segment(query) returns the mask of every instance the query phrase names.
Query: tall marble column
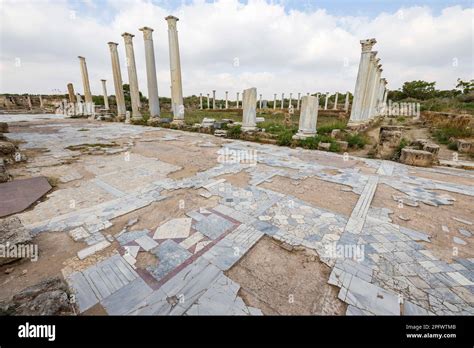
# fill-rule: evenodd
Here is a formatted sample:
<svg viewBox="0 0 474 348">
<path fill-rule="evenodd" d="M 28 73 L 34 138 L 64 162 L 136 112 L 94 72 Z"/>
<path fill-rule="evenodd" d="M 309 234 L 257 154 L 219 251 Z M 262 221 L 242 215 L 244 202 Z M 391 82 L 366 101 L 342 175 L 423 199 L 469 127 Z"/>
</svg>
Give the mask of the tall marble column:
<svg viewBox="0 0 474 348">
<path fill-rule="evenodd" d="M 117 48 L 118 44 L 113 42 L 108 43 L 110 49 L 112 66 L 114 85 L 116 105 L 117 105 L 117 120 L 121 121 L 125 120 L 125 116 L 126 110 L 122 78 L 118 53 Z"/>
<path fill-rule="evenodd" d="M 297 106 L 297 110 L 300 110 L 300 102 L 301 96 L 300 98 L 301 93 L 298 93 Z"/>
<path fill-rule="evenodd" d="M 199 107 L 202 111 L 203 107 L 202 94 L 203 93 L 200 93 L 199 100 L 199 105 L 200 105 Z"/>
<path fill-rule="evenodd" d="M 274 94 L 274 97 L 273 110 L 276 110 L 277 94 Z"/>
<path fill-rule="evenodd" d="M 346 113 L 348 112 L 349 108 L 349 92 L 346 92 L 345 102 L 344 109 Z"/>
<path fill-rule="evenodd" d="M 289 108 L 291 108 L 292 104 L 292 93 L 290 93 L 289 98 Z"/>
<path fill-rule="evenodd" d="M 86 62 L 84 57 L 80 56 L 78 56 L 79 60 L 80 60 L 80 64 L 82 79 L 84 92 L 85 102 L 89 104 L 92 104 L 92 97 L 89 80 L 88 72 Z"/>
<path fill-rule="evenodd" d="M 174 116 L 174 122 L 180 124 L 184 123 L 184 115 L 185 117 L 184 108 L 181 73 L 180 58 L 177 25 L 178 18 L 173 16 L 167 16 L 165 19 L 167 20 L 168 28 L 169 48 L 172 91 L 172 108 Z"/>
<path fill-rule="evenodd" d="M 362 113 L 364 94 L 365 89 L 368 82 L 367 77 L 369 70 L 371 50 L 376 41 L 375 39 L 367 39 L 360 41 L 362 52 L 361 50 L 361 55 L 357 77 L 353 96 L 353 100 L 349 124 L 356 124 L 362 122 Z"/>
<path fill-rule="evenodd" d="M 262 109 L 262 94 L 259 94 L 259 109 Z"/>
<path fill-rule="evenodd" d="M 241 126 L 242 131 L 251 131 L 256 130 L 256 112 L 257 92 L 257 88 L 250 88 L 243 91 L 243 113 L 242 128 Z"/>
<path fill-rule="evenodd" d="M 73 85 L 72 83 L 68 83 L 67 86 L 69 98 L 69 102 L 72 103 L 76 103 L 76 98 Z"/>
<path fill-rule="evenodd" d="M 375 77 L 374 81 L 374 85 L 372 93 L 369 118 L 373 118 L 378 115 L 378 97 L 380 90 L 380 80 L 382 71 L 381 66 L 379 63 L 376 67 Z"/>
<path fill-rule="evenodd" d="M 325 100 L 324 110 L 327 110 L 328 103 L 329 97 L 329 93 L 326 93 Z"/>
<path fill-rule="evenodd" d="M 367 82 L 363 94 L 364 94 L 362 99 L 361 122 L 365 122 L 368 120 L 370 112 L 370 105 L 373 86 L 374 78 L 376 71 L 375 62 L 377 51 L 371 51 L 370 54 L 369 63 L 369 67 L 367 77 Z"/>
<path fill-rule="evenodd" d="M 319 105 L 318 97 L 310 96 L 303 96 L 302 99 L 301 111 L 299 121 L 299 128 L 297 133 L 293 137 L 293 139 L 304 139 L 310 137 L 316 136 L 316 128 Z"/>
<path fill-rule="evenodd" d="M 241 93 L 237 92 L 236 95 L 236 108 L 239 109 L 239 94 Z"/>
<path fill-rule="evenodd" d="M 228 91 L 225 91 L 225 109 L 228 109 Z"/>
<path fill-rule="evenodd" d="M 103 91 L 104 107 L 105 110 L 109 110 L 108 96 L 107 93 L 106 85 L 106 81 L 105 79 L 101 79 Z"/>
<path fill-rule="evenodd" d="M 282 93 L 281 102 L 281 108 L 283 111 L 284 107 L 284 93 Z"/>
<path fill-rule="evenodd" d="M 372 66 L 371 73 L 369 76 L 369 82 L 368 87 L 366 91 L 367 95 L 365 101 L 365 105 L 363 116 L 364 121 L 368 120 L 372 117 L 373 111 L 372 109 L 373 105 L 374 94 L 376 87 L 377 80 L 378 62 L 381 59 L 375 58 L 377 51 L 372 52 L 373 58 L 371 60 Z"/>
<path fill-rule="evenodd" d="M 159 103 L 158 90 L 156 69 L 153 38 L 152 34 L 154 30 L 148 27 L 144 27 L 138 30 L 143 32 L 145 51 L 146 68 L 147 78 L 148 97 L 150 117 L 152 118 L 156 118 L 160 117 L 160 107 Z"/>
<path fill-rule="evenodd" d="M 40 107 L 41 108 L 43 108 L 44 107 L 43 100 L 41 95 L 39 95 Z"/>
<path fill-rule="evenodd" d="M 338 96 L 338 92 L 336 92 L 335 96 L 335 100 L 333 108 L 335 110 L 337 110 Z"/>
<path fill-rule="evenodd" d="M 212 105 L 212 109 L 215 110 L 216 108 L 216 90 L 211 91 L 213 92 Z"/>
<path fill-rule="evenodd" d="M 132 120 L 141 120 L 142 116 L 140 112 L 140 102 L 139 89 L 137 75 L 135 59 L 133 45 L 133 39 L 134 35 L 129 33 L 123 33 L 122 36 L 124 38 L 126 55 L 127 61 L 127 67 L 129 80 L 130 94 L 132 110 Z"/>
<path fill-rule="evenodd" d="M 208 92 L 207 95 L 207 109 L 210 109 L 210 96 Z"/>
</svg>

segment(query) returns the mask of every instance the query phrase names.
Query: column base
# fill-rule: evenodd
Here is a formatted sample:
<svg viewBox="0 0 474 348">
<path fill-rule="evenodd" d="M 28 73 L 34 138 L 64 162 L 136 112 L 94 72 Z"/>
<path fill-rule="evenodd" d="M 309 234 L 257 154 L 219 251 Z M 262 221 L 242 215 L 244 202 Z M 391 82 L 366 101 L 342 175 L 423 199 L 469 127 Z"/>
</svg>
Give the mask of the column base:
<svg viewBox="0 0 474 348">
<path fill-rule="evenodd" d="M 253 132 L 257 130 L 257 127 L 255 126 L 242 126 L 241 129 L 243 132 Z"/>
<path fill-rule="evenodd" d="M 123 122 L 125 119 L 125 115 L 118 115 L 115 117 L 118 122 Z"/>
<path fill-rule="evenodd" d="M 299 131 L 294 135 L 293 135 L 292 139 L 297 140 L 303 140 L 308 138 L 313 137 L 317 135 L 317 132 L 307 132 Z"/>
<path fill-rule="evenodd" d="M 154 117 L 150 117 L 147 121 L 147 125 L 150 126 L 158 126 L 161 122 L 161 118 L 156 116 Z"/>
<path fill-rule="evenodd" d="M 171 123 L 172 125 L 183 126 L 185 123 L 185 121 L 181 119 L 174 119 Z"/>
</svg>

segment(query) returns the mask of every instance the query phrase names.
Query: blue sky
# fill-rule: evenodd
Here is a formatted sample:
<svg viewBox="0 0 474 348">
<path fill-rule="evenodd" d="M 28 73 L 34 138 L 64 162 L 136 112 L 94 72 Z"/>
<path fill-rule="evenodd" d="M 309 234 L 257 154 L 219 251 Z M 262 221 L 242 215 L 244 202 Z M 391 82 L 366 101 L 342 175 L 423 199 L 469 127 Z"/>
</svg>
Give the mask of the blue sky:
<svg viewBox="0 0 474 348">
<path fill-rule="evenodd" d="M 112 91 L 112 74 L 107 41 L 118 42 L 123 81 L 128 82 L 122 33 L 129 32 L 135 35 L 134 46 L 140 90 L 147 94 L 144 55 L 143 34 L 137 29 L 147 25 L 153 29 L 157 73 L 160 95 L 168 97 L 170 81 L 167 28 L 164 18 L 171 13 L 180 17 L 178 26 L 184 94 L 206 94 L 216 88 L 218 96 L 222 96 L 227 89 L 231 95 L 248 87 L 257 87 L 264 97 L 272 99 L 274 93 L 340 92 L 353 91 L 360 57 L 360 39 L 377 38 L 377 43 L 373 49 L 377 51 L 389 89 L 399 89 L 404 82 L 415 80 L 435 81 L 438 88 L 448 89 L 455 88 L 457 77 L 466 80 L 474 78 L 473 36 L 472 23 L 474 12 L 470 1 L 385 0 L 379 1 L 319 0 L 250 1 L 226 0 L 211 1 L 129 0 L 1 0 L 0 21 L 0 93 L 47 93 L 58 89 L 65 92 L 67 83 L 71 81 L 79 92 L 82 86 L 77 55 L 86 57 L 93 93 L 101 94 L 101 79 L 106 79 Z"/>
<path fill-rule="evenodd" d="M 267 0 L 268 3 L 275 3 L 284 5 L 286 11 L 296 10 L 303 11 L 312 11 L 318 9 L 324 9 L 330 14 L 337 16 L 364 16 L 372 18 L 383 12 L 394 12 L 403 7 L 424 6 L 428 6 L 432 10 L 434 15 L 438 15 L 442 9 L 450 6 L 459 5 L 466 9 L 473 6 L 473 0 Z M 127 3 L 127 0 L 68 0 L 72 8 L 92 16 L 99 17 L 103 19 L 110 19 L 116 11 L 112 10 L 109 12 L 97 10 L 90 6 L 90 2 L 99 7 L 110 9 L 108 2 L 110 1 Z M 189 5 L 196 1 L 194 0 L 151 0 L 151 2 L 161 7 L 172 11 L 184 4 Z M 244 4 L 249 2 L 246 0 L 238 0 Z M 206 0 L 205 2 L 211 3 L 214 1 Z"/>
</svg>

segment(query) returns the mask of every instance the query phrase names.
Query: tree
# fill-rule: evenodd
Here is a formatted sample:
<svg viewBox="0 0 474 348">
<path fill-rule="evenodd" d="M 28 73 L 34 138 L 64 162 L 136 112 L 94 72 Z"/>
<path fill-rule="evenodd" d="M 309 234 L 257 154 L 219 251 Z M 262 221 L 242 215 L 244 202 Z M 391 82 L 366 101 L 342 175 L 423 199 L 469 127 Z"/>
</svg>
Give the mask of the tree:
<svg viewBox="0 0 474 348">
<path fill-rule="evenodd" d="M 416 80 L 418 81 L 405 82 L 402 87 L 402 92 L 405 98 L 413 98 L 423 100 L 429 99 L 435 97 L 436 93 L 435 84 L 437 82 L 428 82 L 420 80 Z"/>
<path fill-rule="evenodd" d="M 456 89 L 458 89 L 464 94 L 468 94 L 473 91 L 474 91 L 474 80 L 471 79 L 470 81 L 464 81 L 459 78 L 458 77 L 457 82 Z"/>
</svg>

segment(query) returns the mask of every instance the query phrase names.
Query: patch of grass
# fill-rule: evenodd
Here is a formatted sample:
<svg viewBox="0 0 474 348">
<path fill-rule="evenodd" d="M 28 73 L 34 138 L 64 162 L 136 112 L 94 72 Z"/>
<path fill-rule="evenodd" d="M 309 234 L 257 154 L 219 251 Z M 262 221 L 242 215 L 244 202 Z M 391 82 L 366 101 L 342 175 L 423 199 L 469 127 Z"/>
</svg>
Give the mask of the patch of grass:
<svg viewBox="0 0 474 348">
<path fill-rule="evenodd" d="M 78 131 L 88 131 L 91 129 L 84 128 L 80 128 L 82 129 L 78 129 Z"/>
<path fill-rule="evenodd" d="M 229 127 L 227 131 L 227 137 L 230 138 L 235 139 L 239 139 L 242 133 L 241 126 L 242 125 L 236 125 L 238 126 Z"/>
<path fill-rule="evenodd" d="M 362 149 L 365 145 L 369 143 L 368 137 L 362 134 L 347 134 L 345 138 L 345 141 L 347 141 L 350 148 L 358 148 Z"/>
<path fill-rule="evenodd" d="M 400 116 L 398 117 L 397 118 L 397 122 L 402 123 L 406 121 L 406 118 L 404 116 Z"/>
<path fill-rule="evenodd" d="M 48 182 L 51 186 L 53 188 L 57 187 L 59 183 L 59 179 L 55 177 L 47 177 L 47 180 Z"/>
<path fill-rule="evenodd" d="M 472 129 L 471 129 L 467 127 L 442 127 L 444 128 L 439 128 L 434 131 L 433 134 L 434 138 L 436 139 L 438 143 L 443 144 L 449 144 L 450 140 L 450 138 L 462 138 L 466 137 L 466 138 L 470 137 L 474 135 Z"/>
<path fill-rule="evenodd" d="M 282 146 L 289 146 L 292 144 L 293 140 L 292 138 L 294 134 L 293 130 L 289 129 L 285 129 L 285 130 L 280 132 L 277 136 L 277 145 Z"/>
<path fill-rule="evenodd" d="M 320 142 L 326 143 L 330 143 L 330 146 L 329 151 L 334 152 L 340 152 L 340 146 L 336 141 L 336 140 L 326 135 L 317 135 L 315 136 L 300 140 L 299 143 L 300 146 L 306 149 L 317 149 Z"/>
<path fill-rule="evenodd" d="M 331 133 L 333 129 L 338 129 L 342 130 L 346 129 L 346 123 L 340 121 L 336 121 L 336 122 L 328 124 L 325 124 L 317 128 L 317 133 L 320 134 L 329 134 Z"/>
</svg>

